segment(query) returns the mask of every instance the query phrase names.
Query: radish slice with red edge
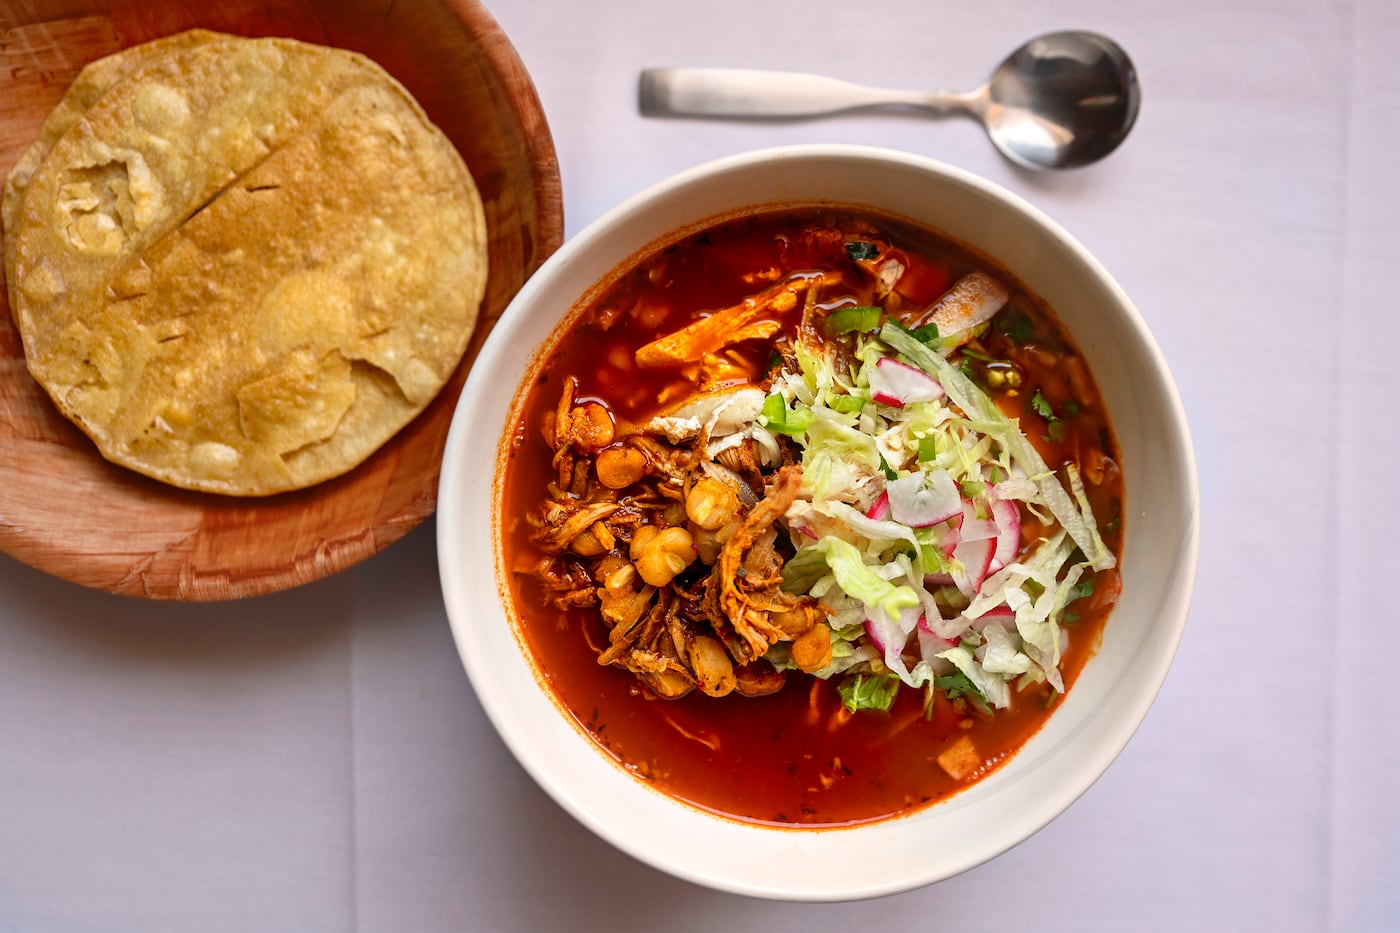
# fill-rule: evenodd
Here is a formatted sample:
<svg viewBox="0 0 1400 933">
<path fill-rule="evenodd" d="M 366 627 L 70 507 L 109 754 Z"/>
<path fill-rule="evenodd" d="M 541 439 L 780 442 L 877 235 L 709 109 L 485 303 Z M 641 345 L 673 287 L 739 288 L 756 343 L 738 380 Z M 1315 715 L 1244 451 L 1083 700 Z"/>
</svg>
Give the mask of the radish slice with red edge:
<svg viewBox="0 0 1400 933">
<path fill-rule="evenodd" d="M 872 399 L 878 403 L 894 407 L 902 407 L 910 403 L 932 401 L 942 398 L 945 393 L 942 385 L 920 369 L 888 357 L 880 357 L 873 368 L 868 368 L 867 372 Z"/>
<path fill-rule="evenodd" d="M 949 647 L 959 645 L 959 639 L 955 638 L 946 638 L 937 634 L 929 624 L 926 616 L 922 615 L 918 618 L 917 627 L 921 634 L 925 634 L 930 637 L 936 639 L 940 642 Z"/>
<path fill-rule="evenodd" d="M 883 656 L 889 657 L 891 648 L 901 649 L 908 635 L 902 630 L 899 619 L 885 619 L 867 618 L 863 625 L 866 633 L 873 645 L 880 651 Z"/>
<path fill-rule="evenodd" d="M 976 504 L 970 500 L 964 500 L 962 504 L 962 511 L 963 519 L 959 531 L 959 539 L 966 541 L 974 541 L 997 537 L 999 530 L 997 522 L 993 519 L 984 519 L 978 518 Z"/>
<path fill-rule="evenodd" d="M 1020 544 L 1021 521 L 1019 508 L 1014 501 L 995 498 L 992 502 L 992 510 L 997 528 L 996 544 L 989 572 L 994 573 L 1011 562 L 1019 552 Z"/>
<path fill-rule="evenodd" d="M 1009 622 L 1014 625 L 1015 613 L 1010 607 L 1003 603 L 986 611 L 971 621 L 970 626 L 974 631 L 981 632 L 988 624 Z"/>
<path fill-rule="evenodd" d="M 890 504 L 888 491 L 882 490 L 879 496 L 866 513 L 866 517 L 875 520 L 885 520 L 889 518 L 890 514 Z"/>
<path fill-rule="evenodd" d="M 982 540 L 960 542 L 953 556 L 963 565 L 963 570 L 952 572 L 953 582 L 963 594 L 969 598 L 975 596 L 987 576 L 992 558 L 995 552 L 996 538 L 980 539 Z"/>
<path fill-rule="evenodd" d="M 893 520 L 913 528 L 930 527 L 961 513 L 962 503 L 958 490 L 951 477 L 944 470 L 914 472 L 887 482 L 885 488 Z"/>
</svg>

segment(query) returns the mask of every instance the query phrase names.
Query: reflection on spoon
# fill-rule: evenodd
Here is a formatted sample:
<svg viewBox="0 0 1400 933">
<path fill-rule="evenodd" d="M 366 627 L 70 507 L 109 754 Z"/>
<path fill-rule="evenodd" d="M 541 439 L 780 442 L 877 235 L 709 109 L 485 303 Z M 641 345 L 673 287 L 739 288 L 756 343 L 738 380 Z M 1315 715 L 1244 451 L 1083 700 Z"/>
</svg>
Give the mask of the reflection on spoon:
<svg viewBox="0 0 1400 933">
<path fill-rule="evenodd" d="M 756 70 L 667 68 L 642 71 L 639 84 L 639 106 L 643 115 L 765 119 L 802 119 L 866 109 L 891 107 L 914 108 L 939 114 L 964 113 L 981 121 L 994 144 L 1010 160 L 1031 169 L 1074 168 L 1096 162 L 1117 148 L 1134 125 L 1141 102 L 1136 70 L 1123 48 L 1104 36 L 1082 30 L 1050 33 L 1028 41 L 999 65 L 985 84 L 970 92 L 889 90 L 874 88 L 817 75 Z"/>
</svg>

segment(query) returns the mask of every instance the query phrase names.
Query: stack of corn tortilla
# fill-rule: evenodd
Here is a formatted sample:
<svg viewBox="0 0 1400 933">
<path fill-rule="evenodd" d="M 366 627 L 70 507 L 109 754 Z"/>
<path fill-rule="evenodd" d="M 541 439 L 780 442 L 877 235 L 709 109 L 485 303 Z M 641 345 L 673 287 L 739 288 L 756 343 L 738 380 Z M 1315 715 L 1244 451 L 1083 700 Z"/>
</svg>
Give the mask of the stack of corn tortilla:
<svg viewBox="0 0 1400 933">
<path fill-rule="evenodd" d="M 351 470 L 381 446 L 430 402 L 457 368 L 476 323 L 487 276 L 487 233 L 480 194 L 458 152 L 396 80 L 360 54 L 283 39 L 251 39 L 195 30 L 125 50 L 85 67 L 6 181 L 3 200 L 4 258 L 10 301 L 30 371 L 64 414 L 88 434 L 107 459 L 177 487 L 252 497 L 304 487 Z"/>
</svg>

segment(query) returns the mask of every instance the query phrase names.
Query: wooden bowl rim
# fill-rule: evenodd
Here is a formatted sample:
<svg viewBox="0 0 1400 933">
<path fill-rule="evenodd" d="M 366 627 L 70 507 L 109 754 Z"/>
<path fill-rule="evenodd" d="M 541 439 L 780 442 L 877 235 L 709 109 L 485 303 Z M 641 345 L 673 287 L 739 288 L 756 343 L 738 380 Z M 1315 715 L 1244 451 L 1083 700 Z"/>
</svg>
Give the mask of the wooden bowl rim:
<svg viewBox="0 0 1400 933">
<path fill-rule="evenodd" d="M 410 505 L 377 518 L 352 547 L 321 547 L 288 556 L 285 568 L 238 577 L 236 567 L 186 567 L 170 585 L 153 584 L 141 574 L 140 565 L 157 553 L 132 548 L 128 566 L 118 569 L 110 557 L 95 557 L 91 549 L 64 549 L 47 529 L 15 521 L 0 511 L 0 551 L 51 576 L 120 595 L 179 601 L 218 601 L 270 594 L 329 577 L 377 554 L 407 534 L 435 512 L 442 451 L 431 468 L 416 475 L 421 486 Z M 522 175 L 530 180 L 535 196 L 529 229 L 533 232 L 534 253 L 526 262 L 524 276 L 510 288 L 512 294 L 564 240 L 563 208 L 557 152 L 533 81 L 507 36 L 478 0 L 442 0 L 442 5 L 464 28 L 491 73 L 510 90 L 500 95 L 505 104 L 501 111 L 517 126 L 528 163 Z M 414 420 L 443 419 L 443 441 L 471 361 L 464 360 L 437 398 Z M 333 500 L 359 491 L 343 482 L 374 459 L 342 476 L 306 489 L 266 497 L 266 503 L 283 503 L 296 498 Z M 175 488 L 132 474 L 155 499 L 227 502 L 227 497 Z M 61 19 L 111 15 L 96 5 L 90 10 L 66 9 Z M 26 369 L 20 365 L 9 379 L 31 379 Z M 221 530 L 218 537 L 233 532 L 246 537 L 246 527 Z M 122 530 L 110 529 L 114 543 Z M 192 535 L 206 534 L 202 525 Z M 101 457 L 94 446 L 91 456 Z"/>
</svg>

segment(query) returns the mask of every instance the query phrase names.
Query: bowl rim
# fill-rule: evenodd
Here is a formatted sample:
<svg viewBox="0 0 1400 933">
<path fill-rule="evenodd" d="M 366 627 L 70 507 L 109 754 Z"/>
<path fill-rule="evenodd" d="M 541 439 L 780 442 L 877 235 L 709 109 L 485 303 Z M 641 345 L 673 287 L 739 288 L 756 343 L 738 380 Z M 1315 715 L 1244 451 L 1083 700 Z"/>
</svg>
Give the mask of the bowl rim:
<svg viewBox="0 0 1400 933">
<path fill-rule="evenodd" d="M 559 805 L 603 839 L 637 859 L 685 880 L 727 892 L 783 900 L 832 901 L 882 896 L 923 886 L 969 870 L 1029 838 L 1067 809 L 1099 779 L 1132 739 L 1159 693 L 1175 657 L 1189 615 L 1199 552 L 1199 489 L 1194 449 L 1180 396 L 1161 351 L 1139 311 L 1103 265 L 1059 223 L 1015 193 L 958 166 L 898 150 L 850 144 L 799 144 L 750 150 L 704 162 L 643 188 L 594 220 L 549 258 L 516 296 L 487 340 L 465 386 L 448 435 L 440 483 L 437 533 L 440 576 L 449 620 L 464 668 L 490 721 L 519 763 Z M 1094 748 L 1092 759 L 1076 768 L 1076 780 L 1058 782 L 1029 819 L 1019 819 L 1016 830 L 965 848 L 956 857 L 925 868 L 915 867 L 902 876 L 816 890 L 723 877 L 665 855 L 607 824 L 577 802 L 512 726 L 512 713 L 490 689 L 490 672 L 463 631 L 464 596 L 453 582 L 459 560 L 455 519 L 464 485 L 454 480 L 465 473 L 467 404 L 478 392 L 500 390 L 484 384 L 489 366 L 507 351 L 514 319 L 524 314 L 552 280 L 595 241 L 608 236 L 663 197 L 721 175 L 780 160 L 838 160 L 897 165 L 933 173 L 1021 216 L 1077 259 L 1103 289 L 1147 354 L 1165 407 L 1160 413 L 1176 444 L 1184 527 L 1177 555 L 1182 570 L 1167 583 L 1172 605 L 1154 621 L 1157 649 L 1145 660 L 1135 655 L 1133 671 L 1140 684 L 1129 695 L 1130 706 L 1120 710 Z M 979 784 L 945 802 L 901 816 L 847 829 L 762 828 L 710 814 L 647 786 L 647 790 L 674 806 L 733 827 L 735 833 L 790 834 L 861 833 L 918 820 L 923 813 L 964 807 Z M 555 319 L 542 346 L 549 346 L 572 307 Z M 493 567 L 497 559 L 494 527 L 490 529 Z M 510 610 L 500 606 L 501 614 L 514 631 Z M 1117 690 L 1126 675 L 1120 673 L 1109 689 Z M 532 661 L 526 661 L 537 682 L 541 675 Z M 499 457 L 491 457 L 491 470 L 494 477 Z M 546 697 L 557 710 L 560 701 Z M 532 355 L 526 373 L 536 364 Z"/>
</svg>

